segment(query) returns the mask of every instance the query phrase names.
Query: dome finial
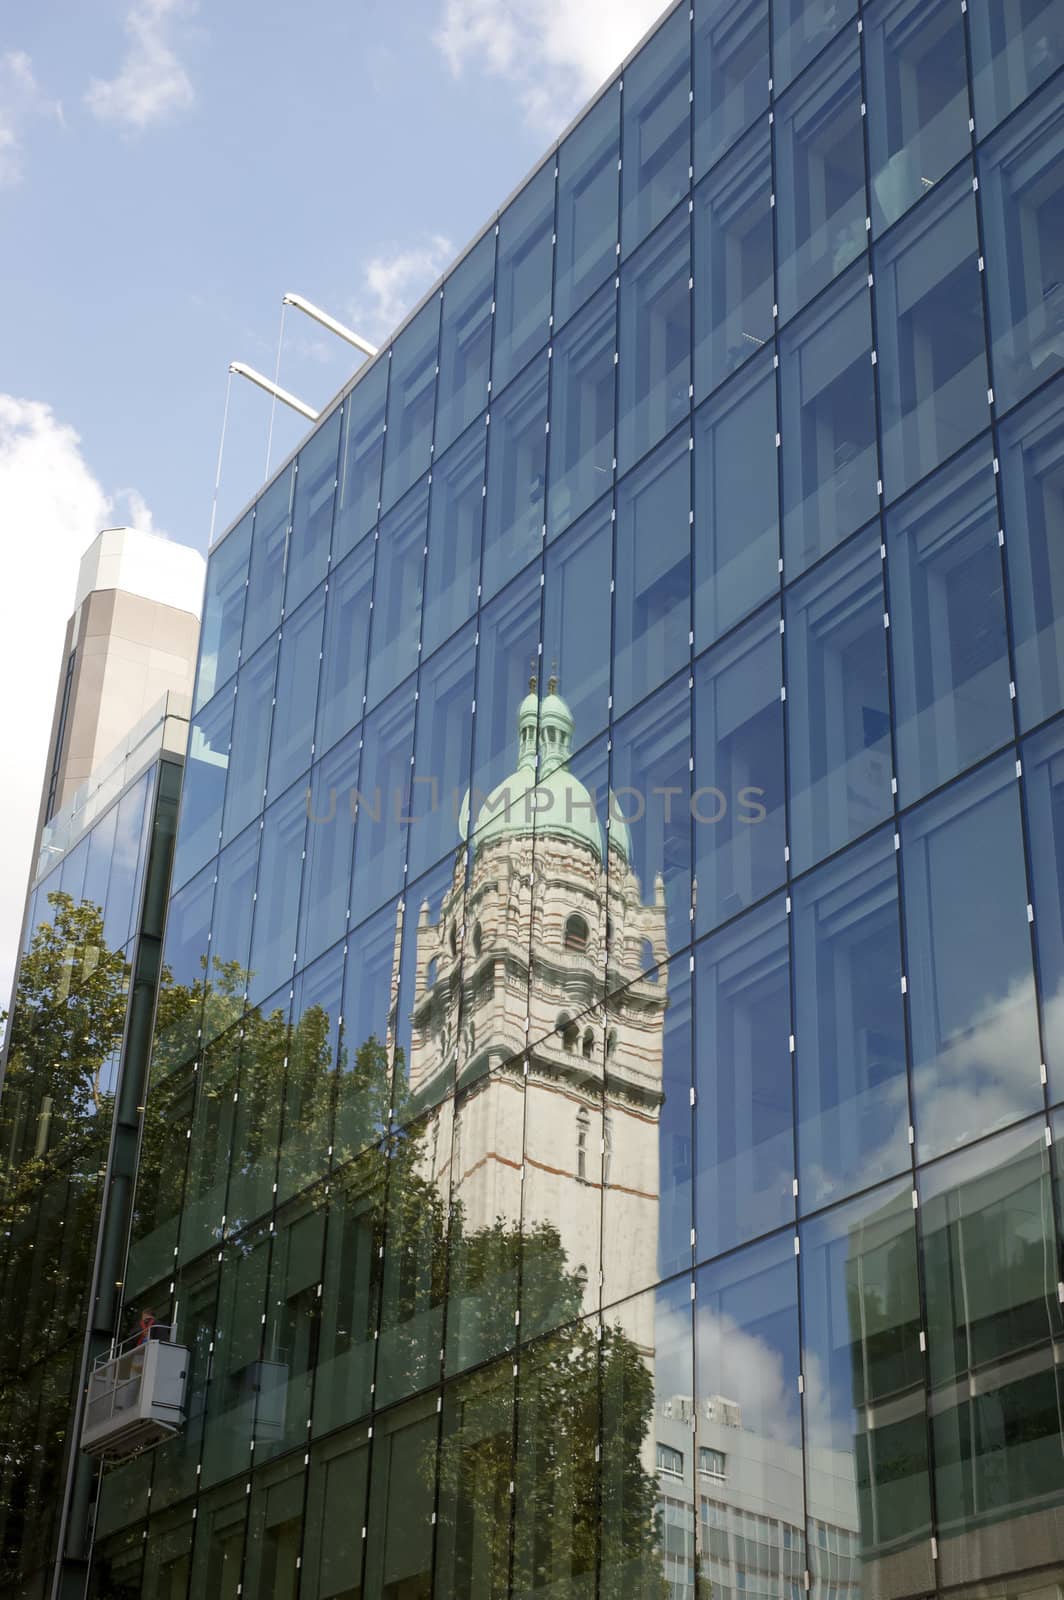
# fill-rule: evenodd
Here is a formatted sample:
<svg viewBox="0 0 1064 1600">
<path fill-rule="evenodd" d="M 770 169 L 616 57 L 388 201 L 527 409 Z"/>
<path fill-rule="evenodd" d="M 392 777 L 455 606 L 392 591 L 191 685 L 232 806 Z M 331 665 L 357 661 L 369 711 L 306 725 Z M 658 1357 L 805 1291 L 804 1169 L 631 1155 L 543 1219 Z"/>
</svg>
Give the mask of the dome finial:
<svg viewBox="0 0 1064 1600">
<path fill-rule="evenodd" d="M 536 670 L 536 660 L 534 656 L 530 658 L 530 666 L 529 693 L 536 693 L 538 682 L 538 678 Z"/>
<path fill-rule="evenodd" d="M 557 658 L 552 658 L 552 667 L 551 674 L 548 685 L 548 692 L 552 695 L 556 693 L 559 683 Z"/>
</svg>

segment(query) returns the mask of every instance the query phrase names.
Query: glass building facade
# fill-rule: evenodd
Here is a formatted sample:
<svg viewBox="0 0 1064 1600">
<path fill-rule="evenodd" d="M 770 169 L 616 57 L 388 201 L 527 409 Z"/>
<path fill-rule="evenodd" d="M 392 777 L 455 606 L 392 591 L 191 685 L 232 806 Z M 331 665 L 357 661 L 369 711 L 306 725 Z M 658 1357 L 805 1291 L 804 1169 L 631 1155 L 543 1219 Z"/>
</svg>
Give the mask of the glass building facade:
<svg viewBox="0 0 1064 1600">
<path fill-rule="evenodd" d="M 106 1475 L 98 1505 L 92 1582 L 96 1596 L 429 1600 L 429 1596 L 817 1600 L 1057 1591 L 1064 1580 L 1064 1165 L 1064 5 L 1058 0 L 688 0 L 672 10 L 212 552 L 126 1287 L 127 1316 L 149 1305 L 190 1350 L 187 1424 L 175 1439 Z"/>
<path fill-rule="evenodd" d="M 122 1267 L 148 1058 L 188 718 L 188 699 L 171 694 L 131 732 L 128 742 L 47 825 L 31 885 L 0 1089 L 0 1297 L 0 1593 L 27 1599 L 85 1592 L 96 1470 L 75 1448 L 88 1363 L 108 1347 L 118 1325 Z"/>
</svg>

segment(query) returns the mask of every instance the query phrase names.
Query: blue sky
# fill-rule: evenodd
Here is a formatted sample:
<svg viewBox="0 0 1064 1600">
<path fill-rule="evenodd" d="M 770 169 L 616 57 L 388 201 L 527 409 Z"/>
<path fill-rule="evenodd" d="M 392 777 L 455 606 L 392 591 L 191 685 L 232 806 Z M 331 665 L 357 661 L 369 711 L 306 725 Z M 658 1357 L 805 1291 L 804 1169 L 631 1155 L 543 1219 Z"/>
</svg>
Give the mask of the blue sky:
<svg viewBox="0 0 1064 1600">
<path fill-rule="evenodd" d="M 273 375 L 283 292 L 296 290 L 376 341 L 386 336 L 656 18 L 659 0 L 121 0 L 0 0 L 0 642 L 0 674 L 21 686 L 8 707 L 8 736 L 22 756 L 0 805 L 0 995 L 5 989 L 28 860 L 27 816 L 35 809 L 65 617 L 72 603 L 78 558 L 100 526 L 130 521 L 206 550 L 228 363 L 237 358 Z M 218 513 L 219 532 L 263 478 L 270 404 L 265 395 L 234 380 Z M 351 375 L 359 358 L 349 348 L 290 310 L 281 357 L 281 382 L 315 406 L 325 403 Z M 272 438 L 275 464 L 299 437 L 304 425 L 279 409 Z"/>
</svg>

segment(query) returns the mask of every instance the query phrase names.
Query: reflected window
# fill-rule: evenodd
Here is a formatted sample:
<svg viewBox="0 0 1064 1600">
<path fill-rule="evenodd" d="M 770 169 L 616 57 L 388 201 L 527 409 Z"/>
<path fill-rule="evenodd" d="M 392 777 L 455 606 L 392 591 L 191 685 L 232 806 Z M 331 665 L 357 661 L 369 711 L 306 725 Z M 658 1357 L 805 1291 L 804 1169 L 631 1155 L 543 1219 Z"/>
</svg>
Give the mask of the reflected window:
<svg viewBox="0 0 1064 1600">
<path fill-rule="evenodd" d="M 230 690 L 213 700 L 191 723 L 184 773 L 180 828 L 174 856 L 172 883 L 177 888 L 215 852 L 221 839 L 222 819 L 235 698 Z"/>
<path fill-rule="evenodd" d="M 211 554 L 208 564 L 200 636 L 200 649 L 194 707 L 197 711 L 235 671 L 239 654 L 252 526 L 252 513 L 248 513 Z M 55 746 L 57 757 L 61 748 L 62 732 L 61 728 Z"/>
<path fill-rule="evenodd" d="M 622 473 L 689 413 L 691 315 L 689 217 L 685 207 L 622 268 L 620 296 L 620 342 L 617 458 Z"/>
<path fill-rule="evenodd" d="M 306 856 L 300 918 L 300 961 L 311 960 L 344 934 L 351 895 L 351 868 L 355 827 L 353 806 L 357 805 L 360 729 L 356 728 L 315 766 L 308 779 L 305 800 L 307 820 Z"/>
<path fill-rule="evenodd" d="M 414 714 L 413 692 L 408 688 L 399 690 L 366 720 L 359 779 L 352 900 L 352 921 L 360 921 L 401 887 L 407 847 L 407 819 L 409 815 Z"/>
<path fill-rule="evenodd" d="M 297 918 L 306 823 L 305 795 L 301 786 L 269 809 L 265 815 L 260 856 L 260 872 L 253 924 L 249 997 L 254 1005 L 280 985 L 291 975 L 295 959 Z"/>
<path fill-rule="evenodd" d="M 690 466 L 689 437 L 685 431 L 668 441 L 620 485 L 617 497 L 617 538 L 613 700 L 615 714 L 638 702 L 689 658 L 690 606 Z"/>
<path fill-rule="evenodd" d="M 616 325 L 616 293 L 611 280 L 562 331 L 553 345 L 551 368 L 551 434 L 549 440 L 549 470 L 548 535 L 553 538 L 613 486 Z"/>
<path fill-rule="evenodd" d="M 492 309 L 495 256 L 495 232 L 491 229 L 449 275 L 444 286 L 440 343 L 437 406 L 434 441 L 437 458 L 487 405 L 491 349 Z"/>
<path fill-rule="evenodd" d="M 770 76 L 768 10 L 767 0 L 698 0 L 694 14 L 694 164 L 696 177 L 703 175 L 767 107 Z"/>
<path fill-rule="evenodd" d="M 625 255 L 646 236 L 687 193 L 689 185 L 690 141 L 690 31 L 688 15 L 681 8 L 673 13 L 626 68 L 623 81 L 624 161 L 622 172 L 622 212 L 621 241 Z"/>
<path fill-rule="evenodd" d="M 553 249 L 552 240 L 554 221 L 554 162 L 550 159 L 523 187 L 519 195 L 502 215 L 498 227 L 494 346 L 492 361 L 492 393 L 495 397 L 548 340 Z"/>
<path fill-rule="evenodd" d="M 1043 1026 L 1051 1103 L 1064 1101 L 1064 720 L 1060 719 L 1025 743 L 1022 756 L 1027 806 Z"/>
<path fill-rule="evenodd" d="M 295 465 L 291 531 L 285 581 L 284 609 L 286 618 L 325 577 L 329 565 L 334 507 L 336 495 L 342 412 L 338 407 L 316 430 L 300 452 Z"/>
<path fill-rule="evenodd" d="M 773 0 L 773 57 L 775 86 L 779 89 L 788 83 L 840 33 L 847 31 L 846 24 L 856 11 L 858 0 Z"/>
<path fill-rule="evenodd" d="M 323 589 L 284 621 L 280 636 L 267 780 L 268 799 L 272 801 L 310 765 L 314 734 L 314 713 L 317 697 L 325 598 Z"/>
<path fill-rule="evenodd" d="M 619 127 L 621 94 L 613 83 L 562 144 L 558 153 L 558 193 L 557 240 L 555 256 L 554 326 L 559 327 L 615 269 L 618 232 L 618 195 Z"/>
<path fill-rule="evenodd" d="M 572 914 L 566 920 L 564 936 L 564 944 L 566 949 L 571 951 L 582 952 L 587 949 L 589 934 L 588 926 L 586 920 L 578 914 Z"/>
<path fill-rule="evenodd" d="M 245 663 L 255 650 L 280 623 L 293 473 L 288 467 L 263 494 L 255 506 L 240 658 Z"/>
<path fill-rule="evenodd" d="M 422 654 L 427 655 L 465 623 L 475 609 L 481 552 L 481 533 L 483 517 L 486 431 L 482 421 L 477 421 L 442 459 L 435 460 L 431 476 L 430 503 L 422 627 Z"/>
<path fill-rule="evenodd" d="M 377 519 L 381 490 L 381 470 L 384 446 L 385 403 L 389 363 L 386 353 L 369 367 L 343 401 L 344 427 L 333 535 L 332 556 L 333 568 L 372 528 Z"/>
<path fill-rule="evenodd" d="M 261 809 L 264 797 L 269 734 L 276 675 L 277 645 L 274 640 L 241 668 L 237 681 L 230 755 L 230 776 L 227 782 L 223 822 L 223 842 L 234 837 Z"/>
<path fill-rule="evenodd" d="M 682 1478 L 684 1469 L 684 1456 L 682 1451 L 659 1441 L 656 1446 L 656 1466 L 658 1471 L 677 1478 Z"/>
<path fill-rule="evenodd" d="M 707 1446 L 700 1446 L 698 1454 L 699 1472 L 704 1475 L 723 1480 L 727 1478 L 727 1457 L 723 1451 Z"/>
<path fill-rule="evenodd" d="M 588 1175 L 587 1164 L 590 1117 L 588 1112 L 584 1107 L 577 1112 L 576 1127 L 576 1164 L 577 1176 L 580 1181 L 587 1181 Z"/>
<path fill-rule="evenodd" d="M 368 705 L 374 705 L 416 668 L 423 594 L 429 491 L 427 484 L 422 484 L 382 519 L 378 540 L 368 670 Z"/>
<path fill-rule="evenodd" d="M 534 361 L 492 406 L 488 435 L 488 466 L 484 529 L 484 548 L 481 578 L 483 596 L 488 599 L 538 554 L 542 544 L 547 443 L 546 425 L 547 413 L 548 362 L 545 356 Z"/>
<path fill-rule="evenodd" d="M 1064 20 L 1058 0 L 998 0 L 993 4 L 973 5 L 970 21 L 976 128 L 981 139 L 1064 63 Z"/>
<path fill-rule="evenodd" d="M 431 299 L 399 335 L 389 353 L 389 375 L 387 421 L 381 500 L 385 508 L 391 506 L 429 468 L 434 417 L 441 297 L 434 294 Z"/>
<path fill-rule="evenodd" d="M 469 783 L 473 729 L 470 711 L 474 694 L 474 626 L 472 622 L 425 664 L 420 680 L 414 771 L 410 808 L 411 826 L 408 856 L 410 878 L 418 875 L 453 850 L 456 839 L 455 816 Z"/>
<path fill-rule="evenodd" d="M 599 733 L 607 722 L 610 672 L 612 533 L 609 507 L 595 510 L 561 541 L 548 546 L 545 564 L 544 611 L 544 660 L 557 664 L 574 722 L 574 741 L 577 748 Z"/>
<path fill-rule="evenodd" d="M 701 400 L 733 371 L 772 340 L 774 299 L 770 153 L 768 130 L 756 132 L 715 169 L 695 190 L 694 238 L 695 400 Z"/>
<path fill-rule="evenodd" d="M 653 925 L 654 939 L 633 937 L 641 930 L 637 921 L 630 928 L 625 966 L 629 968 L 637 961 L 646 974 L 670 951 L 680 949 L 690 942 L 691 870 L 691 696 L 687 671 L 613 726 L 611 758 L 611 842 L 623 851 L 624 863 L 613 860 L 610 866 L 620 892 L 627 881 L 626 867 L 633 873 L 642 901 L 652 901 L 662 909 Z M 620 840 L 612 831 L 623 824 Z"/>
<path fill-rule="evenodd" d="M 374 540 L 368 540 L 331 572 L 326 593 L 326 607 L 315 745 L 318 753 L 329 750 L 361 717 L 365 692 L 375 548 Z"/>
<path fill-rule="evenodd" d="M 1005 546 L 1009 576 L 1020 725 L 1028 729 L 1064 706 L 1064 543 L 1058 533 L 1064 522 L 1064 383 L 1058 380 L 1042 395 L 1034 397 L 1004 423 L 1000 429 L 1001 479 L 1005 513 Z"/>
</svg>

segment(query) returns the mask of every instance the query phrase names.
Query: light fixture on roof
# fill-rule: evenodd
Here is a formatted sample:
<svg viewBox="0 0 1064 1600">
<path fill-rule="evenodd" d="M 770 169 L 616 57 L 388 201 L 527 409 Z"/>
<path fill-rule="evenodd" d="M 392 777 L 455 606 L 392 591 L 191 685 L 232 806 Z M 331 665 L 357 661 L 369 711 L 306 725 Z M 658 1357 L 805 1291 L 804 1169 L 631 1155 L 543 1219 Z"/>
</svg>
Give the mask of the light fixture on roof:
<svg viewBox="0 0 1064 1600">
<path fill-rule="evenodd" d="M 231 362 L 229 368 L 229 372 L 245 378 L 313 423 L 319 419 L 320 413 L 309 406 L 268 378 L 249 366 L 241 362 Z"/>
<path fill-rule="evenodd" d="M 302 312 L 371 358 L 377 355 L 377 348 L 340 322 L 298 294 L 286 293 L 283 298 L 282 305 L 290 305 Z"/>
</svg>

